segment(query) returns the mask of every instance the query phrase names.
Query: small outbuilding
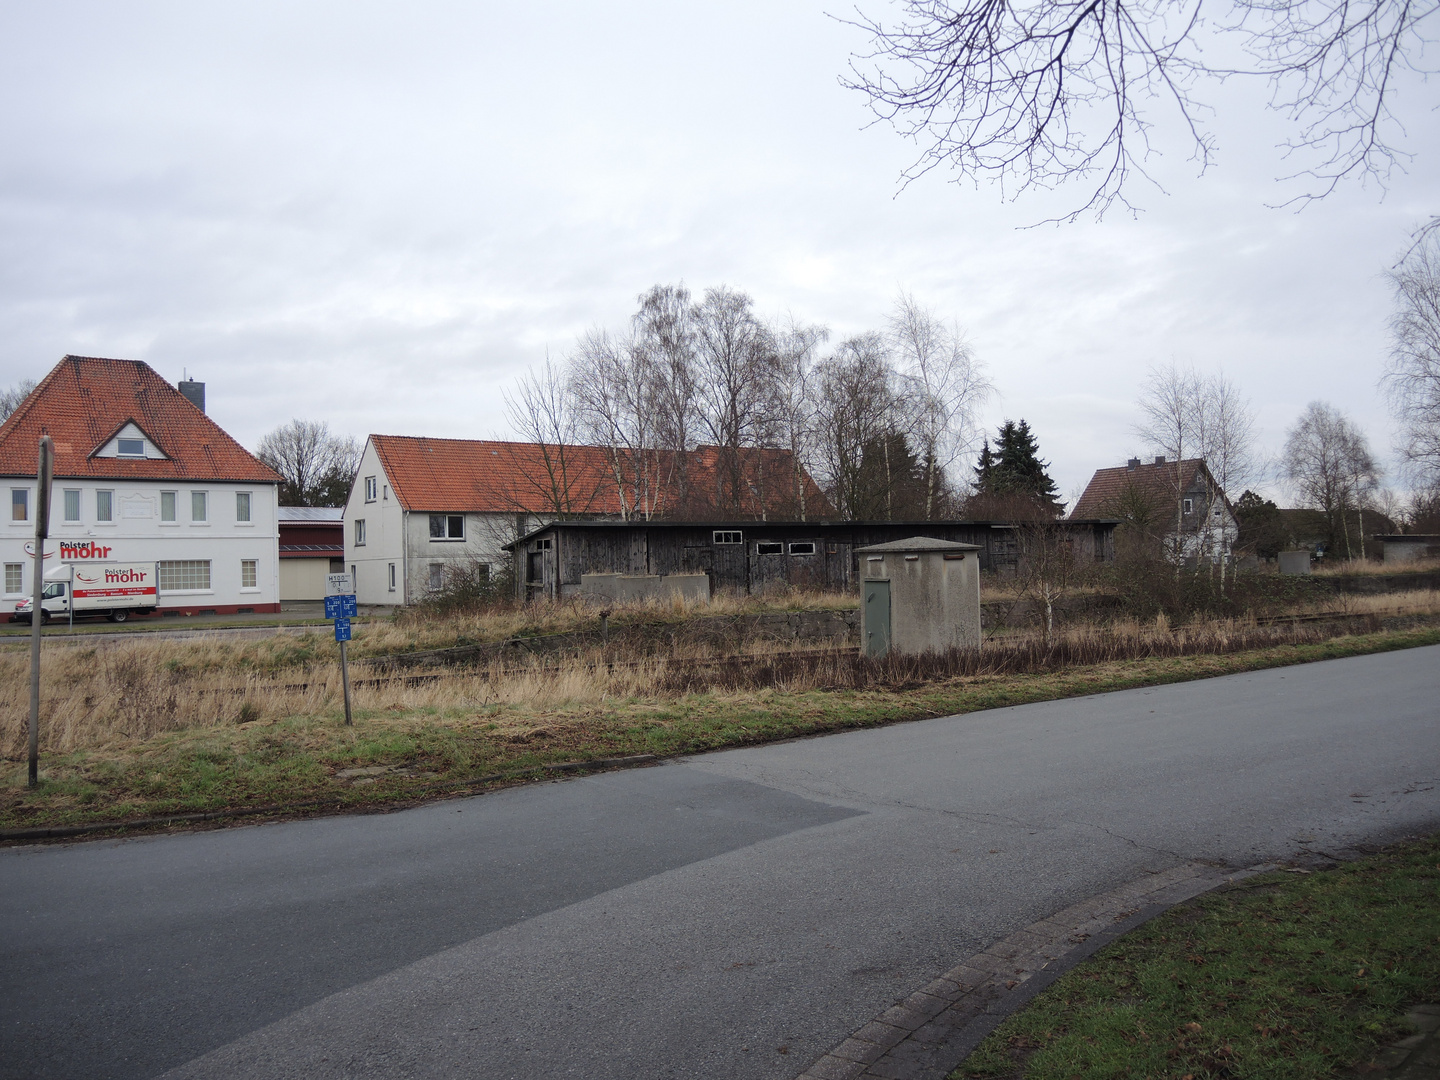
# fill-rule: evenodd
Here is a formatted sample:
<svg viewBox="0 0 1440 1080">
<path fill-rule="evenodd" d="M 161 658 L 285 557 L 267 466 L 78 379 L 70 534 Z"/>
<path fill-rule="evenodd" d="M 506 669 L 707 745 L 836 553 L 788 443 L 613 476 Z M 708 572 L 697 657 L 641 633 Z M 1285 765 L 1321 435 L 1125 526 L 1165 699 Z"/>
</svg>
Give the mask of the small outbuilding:
<svg viewBox="0 0 1440 1080">
<path fill-rule="evenodd" d="M 945 651 L 956 648 L 979 648 L 981 641 L 980 574 L 979 546 L 924 537 L 913 538 L 856 548 L 856 555 L 862 560 L 862 641 L 866 656 L 879 657 L 892 651 L 904 654 Z"/>
<path fill-rule="evenodd" d="M 1411 563 L 1426 559 L 1440 558 L 1440 535 L 1432 534 L 1393 534 L 1391 535 L 1377 535 L 1373 538 L 1382 544 L 1383 560 L 1386 564 Z"/>
</svg>

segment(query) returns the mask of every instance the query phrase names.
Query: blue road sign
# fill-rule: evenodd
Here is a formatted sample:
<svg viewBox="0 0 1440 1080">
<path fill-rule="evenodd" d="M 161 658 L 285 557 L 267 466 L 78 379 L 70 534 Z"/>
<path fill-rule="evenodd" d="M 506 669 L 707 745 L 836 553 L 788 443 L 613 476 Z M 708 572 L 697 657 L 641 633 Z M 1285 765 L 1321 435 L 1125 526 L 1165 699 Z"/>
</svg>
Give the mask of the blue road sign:
<svg viewBox="0 0 1440 1080">
<path fill-rule="evenodd" d="M 358 612 L 355 594 L 329 595 L 324 598 L 325 608 L 325 617 L 331 619 L 356 617 Z"/>
<path fill-rule="evenodd" d="M 351 624 L 349 618 L 336 618 L 334 623 L 335 633 L 335 641 L 342 642 L 351 640 Z"/>
</svg>

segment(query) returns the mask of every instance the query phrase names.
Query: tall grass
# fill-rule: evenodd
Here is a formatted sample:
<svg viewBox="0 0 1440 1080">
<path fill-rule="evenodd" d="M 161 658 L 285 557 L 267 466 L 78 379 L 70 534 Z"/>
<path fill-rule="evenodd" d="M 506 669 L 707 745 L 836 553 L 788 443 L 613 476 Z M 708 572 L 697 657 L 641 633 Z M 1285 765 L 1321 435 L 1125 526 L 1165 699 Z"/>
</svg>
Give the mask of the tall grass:
<svg viewBox="0 0 1440 1080">
<path fill-rule="evenodd" d="M 1252 620 L 1215 620 L 1173 628 L 1166 619 L 1083 626 L 1063 631 L 1047 646 L 1038 633 L 1014 632 L 979 649 L 916 657 L 862 658 L 851 648 L 826 647 L 778 652 L 771 646 L 719 657 L 679 648 L 669 655 L 630 658 L 598 647 L 576 656 L 458 668 L 409 669 L 396 677 L 355 666 L 354 705 L 359 711 L 485 717 L 505 736 L 511 728 L 518 738 L 543 721 L 547 710 L 577 707 L 627 708 L 674 701 L 690 694 L 752 694 L 772 688 L 791 691 L 909 687 L 929 682 L 1040 672 L 1115 661 L 1233 652 L 1280 644 L 1300 644 L 1378 628 L 1383 616 L 1394 612 L 1396 596 L 1356 597 L 1345 624 L 1294 623 L 1260 626 Z M 312 717 L 328 722 L 340 712 L 341 685 L 329 643 L 316 634 L 284 642 L 192 642 L 131 639 L 49 651 L 42 670 L 42 743 L 47 752 L 98 749 L 141 741 L 169 731 Z M 24 752 L 28 711 L 28 656 L 19 650 L 0 653 L 0 754 L 15 760 Z M 1432 614 L 1440 609 L 1435 593 L 1411 594 L 1414 613 Z"/>
</svg>

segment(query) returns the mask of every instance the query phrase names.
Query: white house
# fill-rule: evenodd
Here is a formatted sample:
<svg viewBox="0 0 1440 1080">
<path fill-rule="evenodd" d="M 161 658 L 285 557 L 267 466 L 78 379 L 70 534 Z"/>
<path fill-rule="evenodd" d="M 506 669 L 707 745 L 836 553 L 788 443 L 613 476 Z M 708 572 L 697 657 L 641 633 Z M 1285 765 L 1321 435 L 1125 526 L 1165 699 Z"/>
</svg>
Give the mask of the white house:
<svg viewBox="0 0 1440 1080">
<path fill-rule="evenodd" d="M 1132 457 L 1125 466 L 1097 470 L 1072 511 L 1073 518 L 1118 518 L 1124 521 L 1143 521 L 1146 528 L 1161 536 L 1168 557 L 1211 564 L 1231 559 L 1240 529 L 1225 493 L 1212 476 L 1204 459 L 1169 460 L 1159 455 L 1151 464 Z"/>
<path fill-rule="evenodd" d="M 182 383 L 179 390 L 141 361 L 66 356 L 0 427 L 0 485 L 7 489 L 9 510 L 0 539 L 5 585 L 0 611 L 13 612 L 17 601 L 31 592 L 38 443 L 42 435 L 50 434 L 56 450 L 46 566 L 100 561 L 157 562 L 160 613 L 278 612 L 278 475 L 254 457 L 204 414 L 204 383 Z"/>
<path fill-rule="evenodd" d="M 527 444 L 372 434 L 368 437 L 345 510 L 345 560 L 355 578 L 359 604 L 411 604 L 442 584 L 448 567 L 478 566 L 498 573 L 510 560 L 502 545 L 555 517 L 531 479 L 537 467 L 530 457 L 535 448 Z"/>
</svg>

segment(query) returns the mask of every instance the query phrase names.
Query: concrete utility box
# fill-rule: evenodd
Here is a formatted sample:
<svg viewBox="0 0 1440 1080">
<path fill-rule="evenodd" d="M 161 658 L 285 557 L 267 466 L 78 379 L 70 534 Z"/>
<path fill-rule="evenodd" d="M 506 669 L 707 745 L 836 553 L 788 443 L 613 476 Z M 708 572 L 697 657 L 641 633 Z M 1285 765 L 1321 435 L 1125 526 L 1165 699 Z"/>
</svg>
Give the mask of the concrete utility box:
<svg viewBox="0 0 1440 1080">
<path fill-rule="evenodd" d="M 1278 553 L 1279 573 L 1283 575 L 1311 575 L 1311 556 L 1308 550 L 1299 551 L 1282 551 Z"/>
<path fill-rule="evenodd" d="M 891 651 L 904 654 L 945 651 L 954 648 L 979 648 L 981 641 L 979 546 L 922 537 L 911 539 L 856 548 L 862 592 L 862 649 L 867 656 L 880 657 Z"/>
</svg>

